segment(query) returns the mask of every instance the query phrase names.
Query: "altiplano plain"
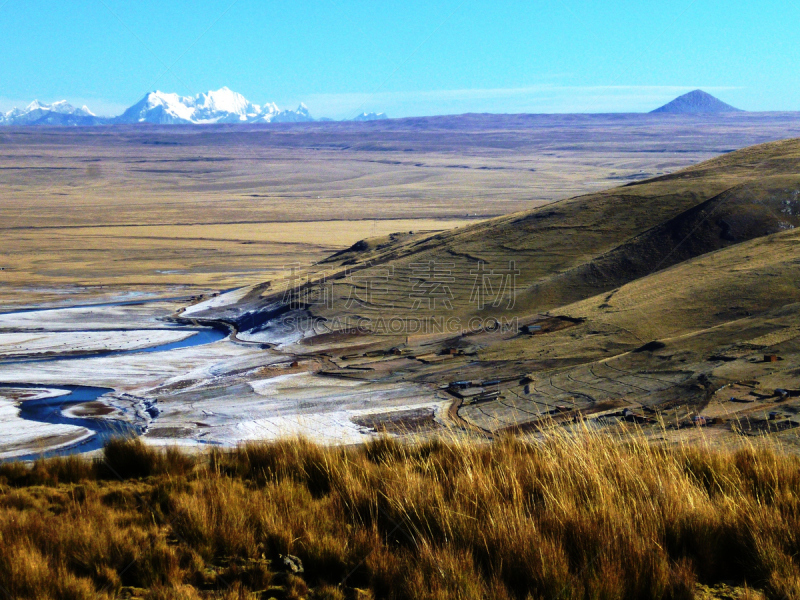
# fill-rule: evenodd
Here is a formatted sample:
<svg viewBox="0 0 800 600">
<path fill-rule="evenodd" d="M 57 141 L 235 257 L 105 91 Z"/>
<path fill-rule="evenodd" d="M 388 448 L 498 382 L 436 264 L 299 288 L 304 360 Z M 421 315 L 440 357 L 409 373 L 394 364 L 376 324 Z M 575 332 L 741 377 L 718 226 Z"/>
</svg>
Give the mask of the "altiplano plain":
<svg viewBox="0 0 800 600">
<path fill-rule="evenodd" d="M 203 447 L 303 433 L 326 443 L 353 443 L 386 430 L 430 437 L 442 428 L 481 438 L 589 418 L 597 428 L 644 424 L 658 440 L 680 439 L 697 423 L 724 442 L 752 432 L 770 432 L 794 444 L 800 382 L 796 226 L 800 224 L 797 141 L 734 149 L 800 135 L 800 117 L 792 113 L 733 115 L 474 115 L 364 123 L 255 127 L 121 127 L 60 130 L 7 128 L 0 133 L 0 226 L 4 240 L 0 255 L 0 392 L 4 416 L 0 458 L 54 451 L 95 450 L 114 427 L 137 433 L 148 443 Z"/>
<path fill-rule="evenodd" d="M 322 123 L 274 126 L 38 128 L 3 128 L 0 132 L 0 269 L 0 303 L 5 307 L 74 302 L 79 298 L 116 299 L 135 292 L 173 296 L 207 293 L 264 281 L 291 264 L 311 264 L 362 239 L 402 231 L 447 229 L 478 219 L 496 216 L 670 172 L 732 150 L 758 143 L 800 135 L 800 118 L 794 113 L 739 114 L 725 115 L 475 115 L 394 120 L 368 123 Z"/>
</svg>

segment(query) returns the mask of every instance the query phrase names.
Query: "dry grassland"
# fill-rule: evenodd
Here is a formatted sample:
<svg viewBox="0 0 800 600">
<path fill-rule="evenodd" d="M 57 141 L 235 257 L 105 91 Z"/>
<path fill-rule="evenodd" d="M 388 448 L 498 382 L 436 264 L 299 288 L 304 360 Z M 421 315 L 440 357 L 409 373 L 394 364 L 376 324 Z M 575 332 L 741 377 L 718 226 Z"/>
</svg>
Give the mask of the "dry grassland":
<svg viewBox="0 0 800 600">
<path fill-rule="evenodd" d="M 11 230 L 5 234 L 3 259 L 8 267 L 2 274 L 5 284 L 0 292 L 0 304 L 49 299 L 49 288 L 75 289 L 81 287 L 95 288 L 95 292 L 119 290 L 132 290 L 160 292 L 180 288 L 193 293 L 237 287 L 270 279 L 295 264 L 306 266 L 317 262 L 365 237 L 383 236 L 396 231 L 433 231 L 454 228 L 473 221 L 462 219 L 424 219 L 357 220 L 347 221 L 335 220 L 274 223 L 163 225 L 128 225 Z"/>
<path fill-rule="evenodd" d="M 113 442 L 95 465 L 75 458 L 2 466 L 0 504 L 0 581 L 9 596 L 21 599 L 74 598 L 254 598 L 301 599 L 387 598 L 409 600 L 575 598 L 793 598 L 800 594 L 799 534 L 800 460 L 760 441 L 724 451 L 702 443 L 666 449 L 641 440 L 634 432 L 603 435 L 581 429 L 573 434 L 549 434 L 531 443 L 502 437 L 491 443 L 440 441 L 404 445 L 384 438 L 356 448 L 323 448 L 299 439 L 190 456 L 172 450 L 162 454 L 137 442 Z"/>
<path fill-rule="evenodd" d="M 505 214 L 678 169 L 734 148 L 800 132 L 797 115 L 774 115 L 680 121 L 637 115 L 587 116 L 482 116 L 390 121 L 382 124 L 326 124 L 274 127 L 127 127 L 76 129 L 2 129 L 0 135 L 0 303 L 5 306 L 57 301 L 67 292 L 71 300 L 108 295 L 124 290 L 175 293 L 178 287 L 193 294 L 267 280 L 275 266 L 290 263 L 310 264 L 361 239 L 398 230 L 447 229 L 469 220 Z"/>
</svg>

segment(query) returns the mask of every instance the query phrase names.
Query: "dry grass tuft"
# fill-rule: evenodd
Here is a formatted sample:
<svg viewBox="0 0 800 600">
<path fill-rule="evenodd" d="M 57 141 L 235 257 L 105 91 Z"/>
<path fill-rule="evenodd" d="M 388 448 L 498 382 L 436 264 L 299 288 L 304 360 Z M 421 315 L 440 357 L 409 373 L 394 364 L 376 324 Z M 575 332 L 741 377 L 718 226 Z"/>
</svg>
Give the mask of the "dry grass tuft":
<svg viewBox="0 0 800 600">
<path fill-rule="evenodd" d="M 324 448 L 300 438 L 189 457 L 177 451 L 160 452 L 133 440 L 114 442 L 96 464 L 72 458 L 0 466 L 0 584 L 12 598 L 186 598 L 447 599 L 610 598 L 651 599 L 714 598 L 718 587 L 743 598 L 800 598 L 800 459 L 763 442 L 731 451 L 702 446 L 659 448 L 635 437 L 619 439 L 586 431 L 576 435 L 549 434 L 532 443 L 504 437 L 486 445 L 448 440 L 406 445 L 385 437 L 356 448 Z"/>
</svg>

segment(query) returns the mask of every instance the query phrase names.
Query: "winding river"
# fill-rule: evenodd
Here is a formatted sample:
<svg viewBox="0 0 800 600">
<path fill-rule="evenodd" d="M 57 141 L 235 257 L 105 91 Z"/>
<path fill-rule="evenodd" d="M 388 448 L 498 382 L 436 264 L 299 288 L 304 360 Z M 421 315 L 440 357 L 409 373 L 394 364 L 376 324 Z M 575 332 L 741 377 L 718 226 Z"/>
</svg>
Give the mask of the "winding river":
<svg viewBox="0 0 800 600">
<path fill-rule="evenodd" d="M 94 433 L 91 437 L 66 447 L 0 460 L 4 462 L 8 460 L 31 460 L 42 457 L 59 456 L 88 452 L 102 448 L 108 439 L 121 436 L 137 436 L 143 433 L 145 426 L 118 419 L 92 418 L 67 415 L 64 411 L 76 405 L 95 401 L 114 390 L 109 388 L 75 385 L 39 384 L 28 382 L 24 383 L 0 383 L 0 389 L 52 389 L 67 390 L 68 394 L 52 397 L 19 402 L 19 417 L 25 420 L 41 423 L 70 425 L 83 427 Z M 231 333 L 226 330 L 209 327 L 197 327 L 176 325 L 170 330 L 191 331 L 192 335 L 179 341 L 131 350 L 111 350 L 83 353 L 79 355 L 58 355 L 39 358 L 0 361 L 0 364 L 36 363 L 69 360 L 78 361 L 92 358 L 144 353 L 156 353 L 209 344 L 225 339 Z M 100 306 L 121 306 L 147 303 L 141 300 L 133 302 L 106 303 Z M 27 313 L 50 309 L 24 309 L 3 314 Z M 154 407 L 149 407 L 150 416 L 156 418 L 159 411 Z M 83 308 L 83 306 L 74 306 L 58 309 L 63 310 Z M 151 302 L 163 302 L 165 299 L 155 299 Z"/>
<path fill-rule="evenodd" d="M 0 384 L 0 389 L 62 389 L 70 392 L 64 395 L 20 402 L 19 418 L 40 423 L 70 425 L 83 427 L 94 433 L 91 437 L 62 448 L 5 459 L 0 462 L 13 461 L 21 461 L 88 452 L 102 448 L 106 441 L 114 437 L 127 436 L 137 436 L 143 433 L 143 427 L 126 421 L 115 419 L 70 417 L 61 412 L 76 405 L 97 400 L 103 395 L 115 391 L 110 388 L 68 385 Z"/>
</svg>

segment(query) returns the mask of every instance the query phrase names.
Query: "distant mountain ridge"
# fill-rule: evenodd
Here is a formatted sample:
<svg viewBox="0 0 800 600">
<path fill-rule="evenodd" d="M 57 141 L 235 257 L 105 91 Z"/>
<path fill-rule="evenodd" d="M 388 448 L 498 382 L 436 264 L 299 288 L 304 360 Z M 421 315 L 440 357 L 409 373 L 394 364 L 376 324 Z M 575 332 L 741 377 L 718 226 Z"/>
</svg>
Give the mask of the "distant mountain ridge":
<svg viewBox="0 0 800 600">
<path fill-rule="evenodd" d="M 306 105 L 301 103 L 295 110 L 281 109 L 274 103 L 254 104 L 242 95 L 225 87 L 196 95 L 186 96 L 158 91 L 147 93 L 144 97 L 117 117 L 98 117 L 85 106 L 77 108 L 63 100 L 52 104 L 43 104 L 36 100 L 23 109 L 16 108 L 4 114 L 0 112 L 0 125 L 18 126 L 39 125 L 83 126 L 146 123 L 163 125 L 174 124 L 247 124 L 322 122 L 332 121 L 326 118 L 316 119 L 312 117 Z M 665 105 L 653 110 L 650 114 L 722 114 L 742 111 L 699 89 L 683 95 Z M 355 121 L 376 121 L 390 118 L 384 113 L 363 112 L 350 120 Z"/>
<path fill-rule="evenodd" d="M 306 105 L 302 103 L 295 110 L 281 109 L 274 103 L 254 104 L 242 95 L 227 88 L 223 88 L 191 96 L 186 96 L 158 91 L 150 92 L 135 104 L 116 117 L 98 117 L 85 106 L 77 108 L 62 100 L 48 105 L 35 101 L 23 109 L 16 108 L 6 113 L 0 113 L 0 125 L 19 126 L 38 125 L 83 126 L 144 123 L 157 124 L 198 124 L 259 123 L 280 123 L 323 122 L 332 120 L 327 118 L 316 119 L 312 117 Z M 383 113 L 364 113 L 352 119 L 356 121 L 369 121 L 389 118 Z"/>
<path fill-rule="evenodd" d="M 44 104 L 36 100 L 23 109 L 16 108 L 4 114 L 0 113 L 0 125 L 92 125 L 101 124 L 105 119 L 96 116 L 85 106 L 77 108 L 65 101 L 61 101 L 50 104 Z"/>
<path fill-rule="evenodd" d="M 666 104 L 650 112 L 652 113 L 687 114 L 697 114 L 743 112 L 739 109 L 725 103 L 713 96 L 701 90 L 697 89 L 681 96 Z"/>
<path fill-rule="evenodd" d="M 360 114 L 352 119 L 354 121 L 369 121 L 384 120 L 389 118 L 384 112 L 378 113 L 373 112 L 367 113 L 365 112 Z"/>
<path fill-rule="evenodd" d="M 303 122 L 314 121 L 305 105 L 301 104 L 296 110 L 280 110 L 275 103 L 268 103 L 261 106 L 251 103 L 242 95 L 224 87 L 219 90 L 199 94 L 193 97 L 181 97 L 176 94 L 157 91 L 146 94 L 143 98 L 114 120 L 117 123 L 193 124 L 240 123 Z"/>
</svg>

